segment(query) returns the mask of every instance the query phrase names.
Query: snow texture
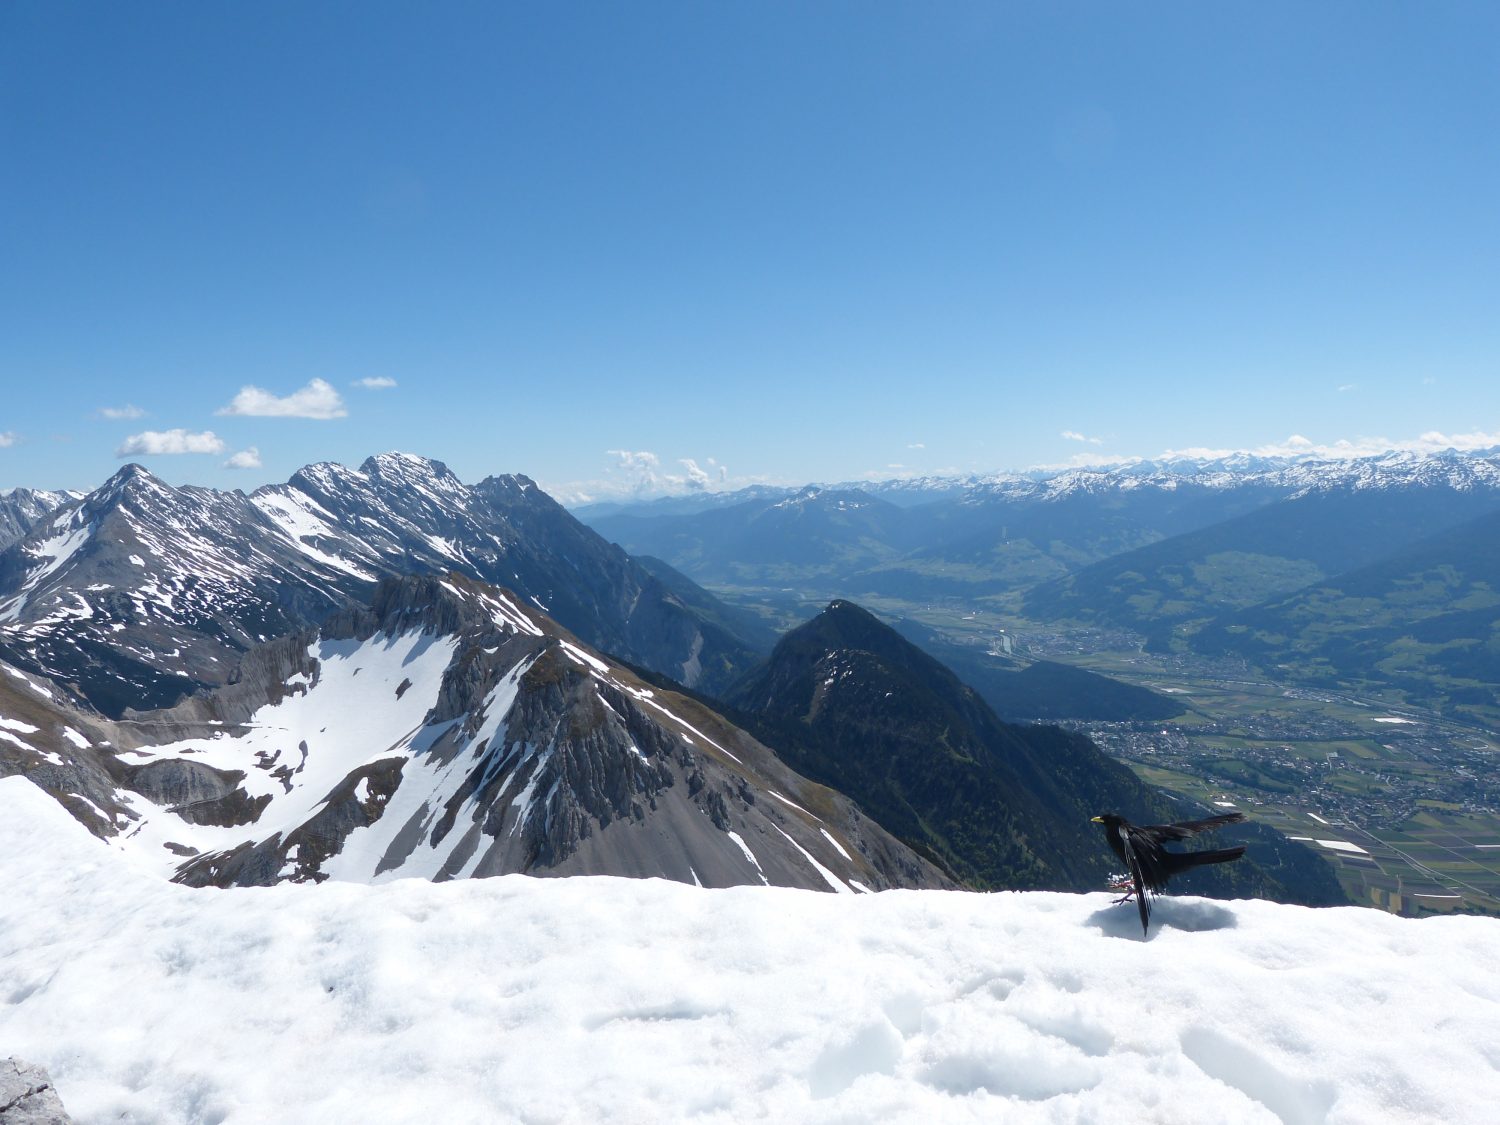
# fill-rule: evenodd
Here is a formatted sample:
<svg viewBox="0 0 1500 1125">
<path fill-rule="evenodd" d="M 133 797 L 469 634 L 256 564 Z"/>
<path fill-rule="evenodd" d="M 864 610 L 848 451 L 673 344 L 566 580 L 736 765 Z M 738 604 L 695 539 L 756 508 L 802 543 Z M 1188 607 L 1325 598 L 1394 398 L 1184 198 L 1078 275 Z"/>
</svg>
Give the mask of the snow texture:
<svg viewBox="0 0 1500 1125">
<path fill-rule="evenodd" d="M 46 1067 L 79 1122 L 574 1122 L 741 1121 L 1301 1123 L 1492 1122 L 1500 1078 L 1500 921 L 1463 916 L 1408 920 L 1361 908 L 1319 909 L 1162 897 L 1149 940 L 1142 940 L 1135 912 L 1100 894 L 903 892 L 845 896 L 760 887 L 713 891 L 657 880 L 525 878 L 195 890 L 156 879 L 92 838 L 28 781 L 0 780 L 0 1044 Z"/>
</svg>

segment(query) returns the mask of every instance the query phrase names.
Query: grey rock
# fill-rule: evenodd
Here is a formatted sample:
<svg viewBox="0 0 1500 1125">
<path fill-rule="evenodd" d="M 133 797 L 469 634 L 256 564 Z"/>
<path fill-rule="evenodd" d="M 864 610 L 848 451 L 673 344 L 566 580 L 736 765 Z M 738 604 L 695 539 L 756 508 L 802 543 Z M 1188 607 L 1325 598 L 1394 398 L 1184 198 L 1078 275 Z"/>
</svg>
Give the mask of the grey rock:
<svg viewBox="0 0 1500 1125">
<path fill-rule="evenodd" d="M 42 1066 L 11 1057 L 0 1061 L 0 1121 L 5 1125 L 71 1125 L 71 1120 L 46 1071 Z"/>
</svg>

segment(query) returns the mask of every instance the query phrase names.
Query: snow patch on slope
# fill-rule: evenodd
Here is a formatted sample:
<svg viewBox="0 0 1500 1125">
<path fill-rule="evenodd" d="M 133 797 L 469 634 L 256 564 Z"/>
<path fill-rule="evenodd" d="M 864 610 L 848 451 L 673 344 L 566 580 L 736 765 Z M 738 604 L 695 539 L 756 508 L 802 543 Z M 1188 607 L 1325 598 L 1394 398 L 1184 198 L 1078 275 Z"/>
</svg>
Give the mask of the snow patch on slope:
<svg viewBox="0 0 1500 1125">
<path fill-rule="evenodd" d="M 229 827 L 194 825 L 142 801 L 140 810 L 149 813 L 140 825 L 116 843 L 166 876 L 172 874 L 182 857 L 165 846 L 170 842 L 205 852 L 230 847 L 250 837 L 261 839 L 296 828 L 321 806 L 331 790 L 355 768 L 406 751 L 437 696 L 458 640 L 413 631 L 394 636 L 379 635 L 369 640 L 319 640 L 307 650 L 320 666 L 316 684 L 257 711 L 243 727 L 218 729 L 213 737 L 181 740 L 135 751 L 137 763 L 183 757 L 221 770 L 245 772 L 242 787 L 251 798 L 270 797 L 270 802 L 254 825 Z M 272 774 L 284 766 L 293 771 L 286 781 Z"/>
</svg>

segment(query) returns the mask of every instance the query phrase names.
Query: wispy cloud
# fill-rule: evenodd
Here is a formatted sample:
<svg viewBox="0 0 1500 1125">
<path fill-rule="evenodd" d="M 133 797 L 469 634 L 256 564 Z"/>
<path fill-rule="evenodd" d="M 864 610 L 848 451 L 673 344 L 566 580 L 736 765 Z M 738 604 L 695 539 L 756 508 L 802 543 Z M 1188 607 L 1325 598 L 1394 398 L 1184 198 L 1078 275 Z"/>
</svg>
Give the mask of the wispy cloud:
<svg viewBox="0 0 1500 1125">
<path fill-rule="evenodd" d="M 565 503 L 576 504 L 608 499 L 641 498 L 697 492 L 735 489 L 761 483 L 777 483 L 764 476 L 732 477 L 727 466 L 713 458 L 677 458 L 676 463 L 684 469 L 682 473 L 663 471 L 661 458 L 653 451 L 607 450 L 613 461 L 602 479 L 543 484 L 547 491 Z"/>
<path fill-rule="evenodd" d="M 1095 437 L 1089 437 L 1077 431 L 1069 430 L 1065 430 L 1060 433 L 1061 437 L 1067 440 L 1097 445 L 1103 445 L 1103 439 Z"/>
<path fill-rule="evenodd" d="M 231 455 L 221 466 L 228 469 L 260 469 L 262 465 L 257 447 L 252 446 Z"/>
<path fill-rule="evenodd" d="M 16 444 L 19 439 L 19 435 L 12 431 L 0 432 L 0 448 L 7 448 Z"/>
<path fill-rule="evenodd" d="M 140 455 L 215 454 L 224 452 L 226 444 L 211 431 L 192 432 L 179 428 L 166 431 L 148 431 L 128 437 L 116 451 L 116 458 Z"/>
<path fill-rule="evenodd" d="M 367 377 L 353 381 L 351 385 L 365 389 L 382 389 L 393 388 L 398 385 L 396 379 L 381 376 Z"/>
<path fill-rule="evenodd" d="M 630 473 L 636 473 L 648 476 L 654 475 L 660 464 L 660 458 L 652 451 L 608 450 L 607 454 L 617 460 L 615 468 Z"/>
<path fill-rule="evenodd" d="M 315 378 L 304 387 L 284 397 L 278 397 L 263 389 L 252 385 L 243 387 L 229 405 L 219 409 L 215 414 L 267 417 L 293 417 L 317 420 L 329 420 L 348 416 L 338 391 L 324 380 Z"/>
<path fill-rule="evenodd" d="M 925 443 L 919 442 L 914 443 L 910 443 L 905 447 L 910 450 L 922 450 L 926 448 Z"/>
<path fill-rule="evenodd" d="M 1358 389 L 1358 384 L 1354 383 L 1348 383 L 1337 386 L 1340 393 L 1346 393 Z"/>
<path fill-rule="evenodd" d="M 97 413 L 100 417 L 110 420 L 132 420 L 145 417 L 147 412 L 133 404 L 127 404 L 120 407 L 101 407 Z"/>
</svg>

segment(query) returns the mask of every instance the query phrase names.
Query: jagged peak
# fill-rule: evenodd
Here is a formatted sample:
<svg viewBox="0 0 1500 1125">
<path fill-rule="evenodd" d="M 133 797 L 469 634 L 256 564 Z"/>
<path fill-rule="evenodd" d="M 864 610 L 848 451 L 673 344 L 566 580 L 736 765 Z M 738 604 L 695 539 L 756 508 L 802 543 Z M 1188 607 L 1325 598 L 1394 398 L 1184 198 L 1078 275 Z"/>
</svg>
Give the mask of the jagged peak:
<svg viewBox="0 0 1500 1125">
<path fill-rule="evenodd" d="M 84 498 L 85 504 L 94 509 L 111 505 L 126 497 L 138 497 L 151 494 L 170 495 L 176 491 L 155 476 L 143 466 L 137 463 L 129 463 L 116 472 L 100 486 Z"/>
<path fill-rule="evenodd" d="M 367 479 L 365 473 L 359 470 L 350 468 L 338 462 L 325 461 L 312 463 L 303 467 L 293 474 L 288 483 L 296 485 L 305 481 L 321 488 L 326 488 L 348 480 L 363 481 Z"/>
<path fill-rule="evenodd" d="M 392 451 L 370 456 L 360 465 L 360 471 L 370 477 L 408 481 L 414 479 L 450 481 L 459 484 L 458 479 L 443 462 L 420 455 L 398 451 Z"/>
<path fill-rule="evenodd" d="M 518 495 L 533 491 L 540 493 L 542 491 L 534 480 L 523 474 L 496 474 L 483 479 L 477 487 L 493 493 L 502 492 L 514 493 Z"/>
</svg>

